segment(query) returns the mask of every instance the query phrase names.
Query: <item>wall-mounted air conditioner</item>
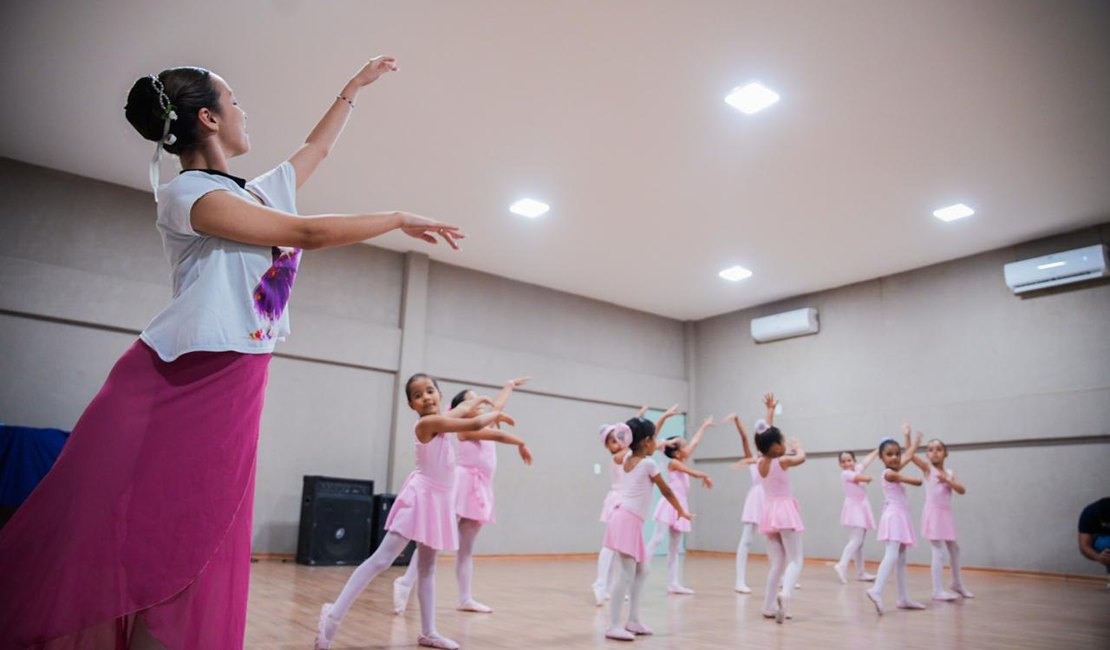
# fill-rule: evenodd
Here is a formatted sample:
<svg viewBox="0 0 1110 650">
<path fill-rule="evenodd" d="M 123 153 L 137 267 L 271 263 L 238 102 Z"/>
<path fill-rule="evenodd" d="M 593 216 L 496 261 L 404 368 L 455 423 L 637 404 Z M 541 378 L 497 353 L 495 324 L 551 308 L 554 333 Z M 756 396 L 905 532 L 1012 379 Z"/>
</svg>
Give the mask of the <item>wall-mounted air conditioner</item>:
<svg viewBox="0 0 1110 650">
<path fill-rule="evenodd" d="M 1108 276 L 1107 246 L 1100 244 L 1011 263 L 1004 265 L 1004 274 L 1006 283 L 1013 292 L 1020 293 Z"/>
<path fill-rule="evenodd" d="M 817 333 L 819 332 L 819 323 L 817 310 L 813 308 L 804 308 L 751 320 L 751 335 L 756 342 L 765 342 Z"/>
</svg>

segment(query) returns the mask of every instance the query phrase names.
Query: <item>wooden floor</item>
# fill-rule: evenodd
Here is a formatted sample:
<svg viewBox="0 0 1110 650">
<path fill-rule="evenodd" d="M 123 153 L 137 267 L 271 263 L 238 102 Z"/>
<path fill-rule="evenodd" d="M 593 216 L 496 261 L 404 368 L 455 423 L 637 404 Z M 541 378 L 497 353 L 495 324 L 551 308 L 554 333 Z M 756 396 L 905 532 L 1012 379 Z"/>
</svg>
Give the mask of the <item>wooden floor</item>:
<svg viewBox="0 0 1110 650">
<path fill-rule="evenodd" d="M 647 649 L 819 648 L 823 650 L 873 648 L 926 649 L 995 648 L 1110 648 L 1110 592 L 1104 582 L 966 571 L 965 582 L 977 598 L 953 603 L 933 603 L 927 568 L 909 568 L 911 596 L 928 604 L 925 611 L 894 610 L 895 584 L 886 589 L 887 614 L 880 619 L 863 595 L 864 583 L 839 584 L 826 562 L 808 562 L 801 576 L 802 589 L 794 594 L 794 619 L 781 626 L 761 618 L 762 590 L 767 571 L 766 559 L 754 556 L 749 567 L 749 583 L 757 592 L 746 597 L 732 592 L 734 570 L 731 557 L 695 554 L 686 560 L 686 584 L 698 592 L 693 596 L 665 596 L 665 561 L 657 558 L 645 589 L 643 619 L 656 633 L 629 644 L 603 639 L 609 608 L 595 608 L 589 589 L 596 563 L 587 559 L 478 558 L 475 567 L 475 596 L 496 610 L 492 615 L 455 612 L 456 589 L 452 558 L 443 558 L 437 567 L 438 629 L 467 648 L 564 650 L 625 647 Z M 307 567 L 279 561 L 263 561 L 253 565 L 245 647 L 254 650 L 311 649 L 320 603 L 335 598 L 352 569 L 341 567 Z M 401 568 L 388 570 L 362 595 L 344 623 L 333 647 L 339 649 L 415 648 L 420 625 L 415 593 L 405 616 L 391 614 L 391 584 Z"/>
</svg>

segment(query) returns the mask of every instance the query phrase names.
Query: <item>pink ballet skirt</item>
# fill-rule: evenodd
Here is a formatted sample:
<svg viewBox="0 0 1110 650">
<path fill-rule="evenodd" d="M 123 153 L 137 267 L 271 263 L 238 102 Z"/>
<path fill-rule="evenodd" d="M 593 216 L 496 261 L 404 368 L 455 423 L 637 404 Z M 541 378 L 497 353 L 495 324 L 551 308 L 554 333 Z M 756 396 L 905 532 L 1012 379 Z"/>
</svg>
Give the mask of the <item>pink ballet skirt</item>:
<svg viewBox="0 0 1110 650">
<path fill-rule="evenodd" d="M 406 479 L 388 515 L 385 528 L 389 531 L 437 550 L 456 550 L 458 546 L 457 517 L 455 506 L 455 434 L 438 434 L 427 443 L 416 442 L 416 468 Z"/>
<path fill-rule="evenodd" d="M 801 517 L 799 502 L 792 495 L 789 479 L 785 471 L 781 466 L 780 460 L 776 458 L 771 461 L 768 475 L 763 477 L 764 501 L 759 526 L 760 533 L 766 535 L 778 532 L 782 530 L 804 531 L 804 525 Z"/>
<path fill-rule="evenodd" d="M 923 538 L 933 541 L 956 541 L 956 531 L 955 522 L 951 506 L 952 492 L 950 487 L 941 483 L 936 477 L 937 469 L 933 468 L 925 478 L 926 500 L 922 515 L 921 526 Z"/>
<path fill-rule="evenodd" d="M 759 475 L 757 465 L 749 465 L 749 469 L 752 479 L 752 486 L 749 490 L 746 496 L 742 512 L 742 522 L 745 523 L 759 524 L 762 514 L 765 497 L 762 483 L 762 479 Z"/>
<path fill-rule="evenodd" d="M 237 649 L 243 646 L 249 581 L 251 532 L 257 442 L 270 356 L 229 352 L 191 352 L 167 364 L 139 340 L 117 361 L 99 392 L 81 416 L 55 465 L 0 533 L 0 647 L 60 649 L 126 648 L 138 614 L 142 616 L 151 634 L 167 648 Z"/>
<path fill-rule="evenodd" d="M 643 530 L 644 520 L 627 510 L 617 507 L 609 519 L 605 536 L 602 546 L 633 557 L 638 563 L 646 560 L 646 546 L 643 539 Z"/>
<path fill-rule="evenodd" d="M 909 511 L 905 488 L 903 484 L 887 481 L 884 474 L 883 482 L 884 501 L 883 508 L 878 527 L 877 541 L 895 541 L 912 547 L 915 543 L 915 538 Z"/>
<path fill-rule="evenodd" d="M 861 528 L 868 530 L 874 529 L 876 526 L 872 510 L 869 503 L 866 499 L 862 500 L 850 498 L 846 498 L 843 503 L 841 515 L 841 524 L 845 527 L 850 527 Z"/>
<path fill-rule="evenodd" d="M 495 523 L 493 479 L 496 465 L 496 442 L 484 441 L 460 441 L 455 483 L 456 493 L 456 509 L 458 517 L 475 520 L 483 524 Z"/>
<path fill-rule="evenodd" d="M 659 499 L 653 514 L 653 519 L 678 531 L 685 533 L 691 531 L 691 521 L 679 517 L 677 512 L 667 499 Z M 689 511 L 688 502 L 688 494 L 690 482 L 689 475 L 679 472 L 670 472 L 668 476 L 668 484 L 675 496 L 682 506 L 684 510 Z"/>
</svg>

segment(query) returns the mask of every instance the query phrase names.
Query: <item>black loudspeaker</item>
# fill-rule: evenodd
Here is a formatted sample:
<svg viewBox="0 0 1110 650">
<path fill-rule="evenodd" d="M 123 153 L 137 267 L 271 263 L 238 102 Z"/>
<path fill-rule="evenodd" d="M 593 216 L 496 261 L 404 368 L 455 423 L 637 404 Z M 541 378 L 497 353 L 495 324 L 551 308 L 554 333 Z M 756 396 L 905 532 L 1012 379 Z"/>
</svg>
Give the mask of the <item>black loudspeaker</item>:
<svg viewBox="0 0 1110 650">
<path fill-rule="evenodd" d="M 394 494 L 375 494 L 373 498 L 373 535 L 371 543 L 371 552 L 378 548 L 386 534 L 385 524 L 396 497 Z M 410 562 L 416 546 L 415 542 L 410 542 L 402 553 L 393 562 L 393 566 L 407 566 Z"/>
<path fill-rule="evenodd" d="M 373 481 L 319 476 L 304 476 L 296 563 L 319 566 L 344 565 L 357 565 L 368 557 L 370 546 L 374 513 L 372 506 Z"/>
</svg>

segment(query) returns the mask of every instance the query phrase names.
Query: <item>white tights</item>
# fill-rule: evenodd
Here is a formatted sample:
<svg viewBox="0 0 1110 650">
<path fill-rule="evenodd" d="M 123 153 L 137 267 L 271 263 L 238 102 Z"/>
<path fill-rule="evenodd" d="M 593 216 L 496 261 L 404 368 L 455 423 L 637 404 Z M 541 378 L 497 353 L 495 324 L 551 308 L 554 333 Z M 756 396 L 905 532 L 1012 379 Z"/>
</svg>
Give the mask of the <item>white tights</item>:
<svg viewBox="0 0 1110 650">
<path fill-rule="evenodd" d="M 791 598 L 801 572 L 803 560 L 802 538 L 800 531 L 782 530 L 777 533 L 767 534 L 767 547 L 771 562 L 766 591 L 764 607 L 764 612 L 771 612 L 776 610 L 776 597 L 780 580 L 782 585 L 782 596 L 787 599 Z"/>
<path fill-rule="evenodd" d="M 892 572 L 896 570 L 899 603 L 909 602 L 906 569 L 907 559 L 906 552 L 907 546 L 896 541 L 887 541 L 883 559 L 880 564 L 874 586 L 871 590 L 880 601 L 883 589 Z"/>
<path fill-rule="evenodd" d="M 863 576 L 865 572 L 865 567 L 863 551 L 863 545 L 866 532 L 866 529 L 857 527 L 851 527 L 849 540 L 844 549 L 838 565 L 846 569 L 850 561 L 854 561 L 856 566 L 856 577 L 859 578 Z"/>
<path fill-rule="evenodd" d="M 648 571 L 646 563 L 637 562 L 632 556 L 617 552 L 616 556 L 619 566 L 619 574 L 610 599 L 610 629 L 621 629 L 620 621 L 625 596 L 631 589 L 628 623 L 640 623 L 640 597 Z"/>
<path fill-rule="evenodd" d="M 482 523 L 473 519 L 458 518 L 459 547 L 456 557 L 456 576 L 458 584 L 459 598 L 460 606 L 472 599 L 473 566 L 473 551 L 476 538 L 482 527 Z M 417 580 L 418 557 L 421 552 L 419 546 L 406 571 L 399 581 L 410 589 Z"/>
<path fill-rule="evenodd" d="M 325 631 L 327 639 L 333 639 L 341 622 L 361 592 L 382 572 L 391 567 L 394 561 L 404 550 L 410 540 L 393 532 L 388 532 L 378 549 L 353 572 L 330 611 Z M 409 567 L 415 566 L 417 574 L 417 589 L 421 612 L 421 633 L 426 636 L 438 636 L 435 624 L 435 582 L 434 578 L 437 550 L 419 543 Z"/>
<path fill-rule="evenodd" d="M 597 576 L 594 587 L 599 594 L 610 595 L 618 579 L 620 570 L 619 563 L 614 562 L 616 555 L 616 551 L 607 547 L 603 547 L 598 555 Z"/>
<path fill-rule="evenodd" d="M 943 569 L 945 562 L 945 544 L 947 547 L 948 557 L 952 575 L 952 584 L 957 587 L 962 586 L 960 570 L 959 547 L 955 541 L 949 541 L 931 540 L 932 552 L 931 567 L 933 594 L 938 595 L 945 592 L 943 581 Z"/>
<path fill-rule="evenodd" d="M 648 562 L 654 556 L 658 546 L 669 533 L 669 542 L 667 558 L 668 576 L 668 587 L 677 587 L 681 586 L 679 574 L 679 549 L 681 544 L 683 533 L 670 526 L 657 523 L 654 535 L 647 545 L 647 554 Z"/>
<path fill-rule="evenodd" d="M 743 525 L 742 533 L 737 550 L 736 561 L 736 586 L 737 588 L 746 586 L 746 568 L 751 541 L 757 528 L 757 524 L 745 522 Z"/>
</svg>

